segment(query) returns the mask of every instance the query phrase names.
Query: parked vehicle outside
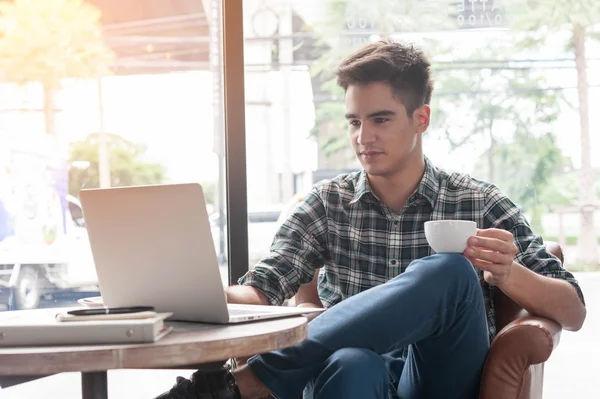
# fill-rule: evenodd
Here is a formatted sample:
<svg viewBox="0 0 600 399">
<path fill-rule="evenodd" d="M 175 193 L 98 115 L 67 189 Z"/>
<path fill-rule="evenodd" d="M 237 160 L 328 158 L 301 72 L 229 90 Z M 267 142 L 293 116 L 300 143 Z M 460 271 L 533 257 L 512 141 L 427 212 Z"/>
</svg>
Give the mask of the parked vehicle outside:
<svg viewBox="0 0 600 399">
<path fill-rule="evenodd" d="M 248 239 L 249 257 L 250 265 L 253 265 L 269 254 L 271 244 L 279 226 L 278 219 L 283 208 L 282 204 L 276 204 L 268 207 L 252 209 L 248 211 Z M 216 252 L 222 266 L 226 265 L 227 246 L 224 244 L 224 253 L 221 253 L 220 246 L 221 235 L 219 229 L 219 217 L 218 213 L 214 213 L 210 216 L 211 228 L 212 234 Z M 223 234 L 226 244 L 227 231 L 225 223 Z"/>
<path fill-rule="evenodd" d="M 11 309 L 33 309 L 38 307 L 41 298 L 62 290 L 94 289 L 98 283 L 79 201 L 67 194 L 68 164 L 57 138 L 46 134 L 0 134 L 0 304 Z"/>
</svg>

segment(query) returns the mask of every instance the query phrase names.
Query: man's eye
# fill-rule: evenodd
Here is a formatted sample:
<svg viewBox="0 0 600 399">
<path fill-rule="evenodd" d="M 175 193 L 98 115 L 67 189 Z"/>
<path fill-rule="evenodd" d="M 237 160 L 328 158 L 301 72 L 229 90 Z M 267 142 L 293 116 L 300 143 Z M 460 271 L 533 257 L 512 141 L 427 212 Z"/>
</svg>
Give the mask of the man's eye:
<svg viewBox="0 0 600 399">
<path fill-rule="evenodd" d="M 384 123 L 390 119 L 384 118 L 375 118 L 375 123 L 379 124 Z"/>
<path fill-rule="evenodd" d="M 354 126 L 358 126 L 360 125 L 360 121 L 356 120 L 350 120 L 349 123 L 349 125 Z"/>
</svg>

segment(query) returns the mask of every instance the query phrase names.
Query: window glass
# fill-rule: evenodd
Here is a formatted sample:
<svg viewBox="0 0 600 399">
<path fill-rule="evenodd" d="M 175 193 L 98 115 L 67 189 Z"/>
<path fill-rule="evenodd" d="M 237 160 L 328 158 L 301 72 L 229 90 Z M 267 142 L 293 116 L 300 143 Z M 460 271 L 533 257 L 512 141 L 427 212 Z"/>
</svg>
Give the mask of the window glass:
<svg viewBox="0 0 600 399">
<path fill-rule="evenodd" d="M 524 208 L 534 229 L 548 239 L 561 242 L 571 267 L 582 268 L 597 263 L 598 253 L 596 249 L 600 212 L 594 212 L 598 205 L 598 160 L 590 155 L 599 144 L 597 115 L 590 111 L 599 100 L 599 92 L 597 22 L 593 17 L 578 28 L 569 22 L 569 15 L 576 15 L 583 2 L 573 1 L 573 11 L 566 7 L 564 20 L 552 20 L 552 8 L 544 2 L 508 0 L 447 1 L 443 0 L 353 1 L 259 1 L 245 0 L 246 123 L 248 156 L 248 209 L 271 204 L 285 204 L 319 180 L 361 168 L 350 147 L 344 117 L 343 91 L 335 84 L 334 70 L 344 56 L 363 45 L 381 39 L 390 39 L 414 44 L 422 48 L 431 60 L 435 84 L 430 128 L 424 137 L 426 154 L 436 165 L 494 183 Z"/>
<path fill-rule="evenodd" d="M 211 1 L 178 1 L 172 2 L 134 0 L 125 2 L 105 1 L 70 1 L 50 2 L 39 0 L 30 9 L 27 2 L 9 2 L 0 21 L 0 287 L 0 310 L 73 305 L 81 298 L 100 295 L 79 197 L 80 190 L 85 188 L 131 186 L 167 183 L 197 182 L 203 185 L 208 213 L 218 222 L 212 225 L 216 251 L 221 254 L 227 250 L 225 216 L 218 218 L 219 210 L 224 207 L 223 150 L 221 29 L 219 15 L 209 12 Z M 226 263 L 221 259 L 223 282 L 227 280 Z"/>
<path fill-rule="evenodd" d="M 248 0 L 244 2 L 245 21 L 246 111 L 248 198 L 249 210 L 266 206 L 283 206 L 280 221 L 315 182 L 362 168 L 352 150 L 345 118 L 344 93 L 335 83 L 335 69 L 342 59 L 361 46 L 384 38 L 420 46 L 431 60 L 434 83 L 431 124 L 424 136 L 425 155 L 437 166 L 494 183 L 524 210 L 536 233 L 563 246 L 566 267 L 576 274 L 590 299 L 598 301 L 592 292 L 598 284 L 600 220 L 599 200 L 600 158 L 592 156 L 600 150 L 600 118 L 593 110 L 600 106 L 600 44 L 598 40 L 600 9 L 584 1 L 468 0 L 275 0 L 271 1 Z M 250 266 L 268 254 L 272 236 L 250 245 Z M 558 351 L 576 352 L 567 333 Z M 562 392 L 550 378 L 545 378 L 549 393 Z M 546 368 L 552 372 L 560 368 L 557 361 Z M 257 224 L 249 222 L 250 236 Z M 574 353 L 570 365 L 577 368 Z M 589 341 L 589 346 L 598 348 L 597 342 Z M 585 368 L 579 369 L 584 383 Z"/>
</svg>

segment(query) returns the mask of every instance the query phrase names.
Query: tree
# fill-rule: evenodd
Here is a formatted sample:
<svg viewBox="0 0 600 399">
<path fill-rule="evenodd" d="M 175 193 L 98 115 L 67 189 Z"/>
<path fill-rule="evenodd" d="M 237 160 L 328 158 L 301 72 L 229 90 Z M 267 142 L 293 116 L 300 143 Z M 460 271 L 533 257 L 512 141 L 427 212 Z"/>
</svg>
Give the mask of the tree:
<svg viewBox="0 0 600 399">
<path fill-rule="evenodd" d="M 345 110 L 345 106 L 343 100 L 343 90 L 338 87 L 334 79 L 330 79 L 322 85 L 321 89 L 331 97 L 317 104 L 315 111 L 315 124 L 310 134 L 317 139 L 320 150 L 323 151 L 325 158 L 328 159 L 334 155 L 339 153 L 348 147 L 349 140 L 346 133 L 347 131 L 346 122 L 344 118 Z"/>
<path fill-rule="evenodd" d="M 578 261 L 586 265 L 596 265 L 600 263 L 598 255 L 594 218 L 594 204 L 596 200 L 594 190 L 594 174 L 591 163 L 591 159 L 589 123 L 589 102 L 587 73 L 586 38 L 599 38 L 597 29 L 600 23 L 600 3 L 596 0 L 533 0 L 525 2 L 514 0 L 509 0 L 506 4 L 507 9 L 513 9 L 518 10 L 511 18 L 513 26 L 517 31 L 529 33 L 525 35 L 521 45 L 527 49 L 532 49 L 542 46 L 553 34 L 568 33 L 568 49 L 574 54 L 576 66 L 580 129 L 581 161 L 579 192 L 580 218 L 580 229 Z"/>
<path fill-rule="evenodd" d="M 494 41 L 474 43 L 475 52 L 467 57 L 457 57 L 448 38 L 435 43 L 426 41 L 420 45 L 433 57 L 434 80 L 436 84 L 434 95 L 432 127 L 426 137 L 436 136 L 449 144 L 450 150 L 462 147 L 480 148 L 481 161 L 476 166 L 476 174 L 485 179 L 498 184 L 531 214 L 532 223 L 539 225 L 541 212 L 548 204 L 543 202 L 557 197 L 554 187 L 550 188 L 553 174 L 565 161 L 554 142 L 553 125 L 559 114 L 563 97 L 561 90 L 555 90 L 544 74 L 524 63 L 513 64 L 514 46 L 504 39 L 514 39 L 506 33 L 497 33 Z M 327 99 L 317 105 L 314 133 L 326 155 L 334 154 L 347 146 L 343 117 L 343 93 L 331 79 L 332 73 L 342 57 L 354 48 L 378 37 L 403 38 L 401 33 L 422 28 L 409 26 L 424 21 L 405 12 L 399 18 L 397 7 L 407 7 L 409 3 L 395 2 L 396 8 L 387 8 L 385 15 L 378 14 L 380 1 L 363 3 L 363 10 L 351 0 L 329 0 L 324 24 L 313 28 L 324 38 L 325 52 L 310 66 L 322 92 L 318 97 Z M 352 41 L 344 40 L 344 29 L 353 31 Z M 374 24 L 373 15 L 380 15 Z M 354 12 L 348 10 L 354 6 Z M 432 13 L 428 15 L 445 15 Z"/>
<path fill-rule="evenodd" d="M 486 149 L 481 151 L 472 173 L 476 177 L 496 184 L 527 212 L 535 231 L 541 231 L 541 214 L 548 209 L 547 195 L 553 175 L 562 167 L 568 164 L 556 144 L 553 132 L 553 124 L 560 114 L 563 97 L 561 92 L 552 88 L 543 73 L 528 66 L 511 65 L 507 60 L 508 54 L 500 47 L 490 45 L 463 59 L 454 60 L 463 67 L 438 68 L 435 72 L 436 90 L 433 97 L 431 133 L 426 136 L 426 140 L 440 139 L 449 144 L 450 152 L 464 147 Z"/>
<path fill-rule="evenodd" d="M 201 182 L 202 186 L 205 200 L 206 203 L 214 208 L 217 206 L 217 188 L 218 190 L 217 182 L 213 180 L 208 181 Z"/>
<path fill-rule="evenodd" d="M 494 183 L 529 214 L 529 219 L 534 231 L 542 233 L 541 217 L 543 212 L 547 211 L 550 204 L 556 206 L 557 202 L 548 203 L 546 198 L 551 194 L 556 195 L 555 188 L 552 184 L 552 179 L 555 174 L 569 164 L 569 160 L 563 156 L 557 145 L 553 134 L 548 133 L 540 136 L 518 134 L 514 142 L 499 145 L 485 152 L 475 166 L 475 171 L 484 171 L 489 165 L 489 158 L 493 158 L 496 166 L 496 173 Z"/>
<path fill-rule="evenodd" d="M 133 143 L 116 134 L 106 134 L 110 157 L 111 173 L 111 186 L 125 186 L 163 183 L 166 171 L 163 165 L 142 160 L 146 150 L 144 145 Z M 99 170 L 98 147 L 99 133 L 93 133 L 87 136 L 85 140 L 72 143 L 70 149 L 70 163 L 75 166 L 69 169 L 69 194 L 77 196 L 81 188 L 99 188 Z M 77 164 L 83 163 L 88 167 L 78 168 Z"/>
<path fill-rule="evenodd" d="M 56 134 L 54 117 L 56 92 L 60 89 L 62 79 L 67 78 L 79 78 L 86 79 L 99 77 L 109 73 L 109 66 L 114 58 L 114 54 L 104 43 L 101 36 L 100 11 L 82 0 L 14 0 L 14 2 L 0 1 L 0 79 L 22 85 L 34 81 L 42 85 L 44 96 L 43 109 L 44 113 L 45 129 L 48 134 Z"/>
<path fill-rule="evenodd" d="M 559 117 L 562 95 L 551 87 L 542 72 L 531 70 L 528 66 L 520 67 L 511 66 L 506 60 L 507 55 L 505 51 L 490 44 L 487 48 L 483 48 L 463 59 L 455 60 L 460 66 L 433 68 L 436 86 L 432 100 L 432 120 L 431 133 L 425 139 L 441 138 L 450 145 L 450 151 L 466 146 L 486 149 L 484 153 L 487 162 L 483 179 L 495 183 L 497 178 L 496 147 L 518 142 L 523 142 L 528 138 L 546 134 L 551 131 L 553 122 Z"/>
</svg>

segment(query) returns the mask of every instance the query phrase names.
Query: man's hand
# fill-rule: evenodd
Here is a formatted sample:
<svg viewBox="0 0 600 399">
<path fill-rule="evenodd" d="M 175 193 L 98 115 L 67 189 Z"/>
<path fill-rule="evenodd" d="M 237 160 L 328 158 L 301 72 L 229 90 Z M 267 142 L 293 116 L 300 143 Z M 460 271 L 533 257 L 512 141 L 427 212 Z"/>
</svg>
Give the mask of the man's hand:
<svg viewBox="0 0 600 399">
<path fill-rule="evenodd" d="M 469 245 L 464 254 L 472 263 L 475 266 L 484 272 L 484 278 L 488 283 L 496 286 L 501 285 L 507 281 L 513 268 L 514 258 L 517 253 L 518 249 L 515 244 L 513 234 L 505 230 L 491 228 L 493 229 L 478 230 L 476 236 L 470 237 L 468 241 Z"/>
<path fill-rule="evenodd" d="M 225 288 L 227 303 L 241 304 L 264 305 L 270 305 L 268 298 L 259 290 L 251 286 L 233 285 Z"/>
<path fill-rule="evenodd" d="M 580 329 L 586 317 L 586 310 L 575 289 L 570 283 L 565 280 L 543 276 L 514 261 L 518 249 L 515 244 L 513 235 L 508 231 L 497 229 L 478 230 L 476 236 L 469 238 L 469 245 L 464 254 L 475 266 L 484 272 L 484 277 L 487 282 L 500 288 L 505 294 L 531 314 L 537 316 L 545 317 L 558 322 L 565 330 L 576 331 Z"/>
</svg>

